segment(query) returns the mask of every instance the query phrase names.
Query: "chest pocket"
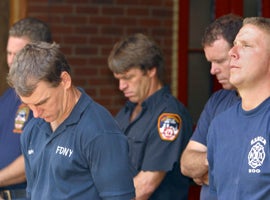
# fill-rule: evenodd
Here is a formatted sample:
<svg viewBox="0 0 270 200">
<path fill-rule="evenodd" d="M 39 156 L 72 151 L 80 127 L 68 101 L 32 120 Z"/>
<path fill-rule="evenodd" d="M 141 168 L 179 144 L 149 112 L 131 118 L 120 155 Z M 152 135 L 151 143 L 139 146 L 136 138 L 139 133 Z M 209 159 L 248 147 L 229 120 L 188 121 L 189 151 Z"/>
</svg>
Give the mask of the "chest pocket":
<svg viewBox="0 0 270 200">
<path fill-rule="evenodd" d="M 132 137 L 128 137 L 129 149 L 129 155 L 131 159 L 132 164 L 135 168 L 136 170 L 140 171 L 141 169 L 142 163 L 144 158 L 144 154 L 146 146 L 146 142 L 143 139 L 139 138 Z"/>
</svg>

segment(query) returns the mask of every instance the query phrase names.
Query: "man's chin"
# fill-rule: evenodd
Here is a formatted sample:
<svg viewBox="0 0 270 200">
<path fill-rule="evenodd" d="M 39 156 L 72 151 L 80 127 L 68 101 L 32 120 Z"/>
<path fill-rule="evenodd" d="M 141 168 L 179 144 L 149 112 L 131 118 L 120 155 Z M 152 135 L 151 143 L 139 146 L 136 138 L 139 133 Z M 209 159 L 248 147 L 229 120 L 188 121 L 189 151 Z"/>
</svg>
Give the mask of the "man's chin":
<svg viewBox="0 0 270 200">
<path fill-rule="evenodd" d="M 49 123 L 52 122 L 52 118 L 48 117 L 43 117 L 43 120 Z"/>
<path fill-rule="evenodd" d="M 228 82 L 219 83 L 221 84 L 223 89 L 230 90 L 234 89 L 234 87 L 231 83 L 227 81 Z"/>
<path fill-rule="evenodd" d="M 138 102 L 137 99 L 131 97 L 127 99 L 129 100 L 129 101 L 133 103 L 137 103 Z"/>
</svg>

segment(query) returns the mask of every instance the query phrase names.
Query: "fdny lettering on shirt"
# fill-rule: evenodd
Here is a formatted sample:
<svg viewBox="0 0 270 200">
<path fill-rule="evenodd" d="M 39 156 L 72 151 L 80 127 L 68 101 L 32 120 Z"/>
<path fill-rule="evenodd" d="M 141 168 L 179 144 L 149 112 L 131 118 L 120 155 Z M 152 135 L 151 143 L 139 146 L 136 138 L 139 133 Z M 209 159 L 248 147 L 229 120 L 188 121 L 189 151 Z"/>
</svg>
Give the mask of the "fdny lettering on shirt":
<svg viewBox="0 0 270 200">
<path fill-rule="evenodd" d="M 71 156 L 73 152 L 73 150 L 65 147 L 59 146 L 57 146 L 55 154 L 56 153 L 57 154 L 66 156 L 71 157 Z"/>
<path fill-rule="evenodd" d="M 18 109 L 16 113 L 14 127 L 13 132 L 16 133 L 22 133 L 23 129 L 24 126 L 28 119 L 30 110 L 28 106 L 25 104 L 21 104 Z"/>
<path fill-rule="evenodd" d="M 159 134 L 161 139 L 167 141 L 174 141 L 177 137 L 182 126 L 182 120 L 179 115 L 171 113 L 163 113 L 159 116 L 158 121 L 158 126 Z"/>
<path fill-rule="evenodd" d="M 260 173 L 261 171 L 259 167 L 262 166 L 266 155 L 264 147 L 266 144 L 266 140 L 261 136 L 259 136 L 251 140 L 251 145 L 252 145 L 248 155 L 248 163 L 251 168 L 250 170 L 249 168 L 249 173 Z"/>
</svg>

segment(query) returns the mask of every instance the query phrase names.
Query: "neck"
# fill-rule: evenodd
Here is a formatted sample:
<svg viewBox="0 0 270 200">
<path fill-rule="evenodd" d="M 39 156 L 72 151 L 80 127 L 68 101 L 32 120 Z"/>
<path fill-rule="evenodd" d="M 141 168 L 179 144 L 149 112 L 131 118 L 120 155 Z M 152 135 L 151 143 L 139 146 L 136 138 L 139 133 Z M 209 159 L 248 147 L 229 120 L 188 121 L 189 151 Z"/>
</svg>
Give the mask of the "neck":
<svg viewBox="0 0 270 200">
<path fill-rule="evenodd" d="M 159 82 L 154 83 L 156 84 L 151 84 L 150 86 L 148 95 L 143 99 L 140 99 L 142 100 L 138 102 L 132 113 L 130 117 L 130 121 L 132 121 L 138 116 L 142 109 L 142 106 L 141 106 L 144 101 L 152 95 L 163 87 L 163 85 Z"/>
<path fill-rule="evenodd" d="M 265 90 L 260 90 L 252 92 L 248 91 L 242 91 L 238 93 L 240 94 L 242 101 L 242 108 L 247 111 L 251 110 L 257 107 L 258 106 L 269 97 L 270 97 L 270 88 Z"/>
<path fill-rule="evenodd" d="M 81 95 L 81 93 L 76 87 L 72 87 L 68 90 L 67 90 L 64 96 L 63 101 L 63 108 L 62 112 L 57 120 L 56 120 L 52 122 L 51 123 L 52 130 L 55 131 L 62 122 L 67 118 L 68 118 L 73 109 L 77 103 Z"/>
<path fill-rule="evenodd" d="M 147 97 L 140 102 L 139 102 L 140 104 L 152 95 L 163 87 L 162 83 L 160 81 L 156 79 L 153 79 L 155 80 L 151 83 L 150 84 L 149 91 Z"/>
</svg>

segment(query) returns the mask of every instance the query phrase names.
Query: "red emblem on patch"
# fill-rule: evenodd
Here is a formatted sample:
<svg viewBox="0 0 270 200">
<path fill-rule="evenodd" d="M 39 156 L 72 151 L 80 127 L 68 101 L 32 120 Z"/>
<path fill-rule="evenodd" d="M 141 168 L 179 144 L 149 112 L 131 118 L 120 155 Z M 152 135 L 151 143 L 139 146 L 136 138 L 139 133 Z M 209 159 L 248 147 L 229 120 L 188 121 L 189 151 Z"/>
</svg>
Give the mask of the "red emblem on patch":
<svg viewBox="0 0 270 200">
<path fill-rule="evenodd" d="M 182 121 L 179 115 L 170 113 L 164 113 L 160 115 L 158 119 L 158 127 L 160 138 L 163 140 L 170 141 L 174 141 L 177 137 L 182 126 Z"/>
</svg>

